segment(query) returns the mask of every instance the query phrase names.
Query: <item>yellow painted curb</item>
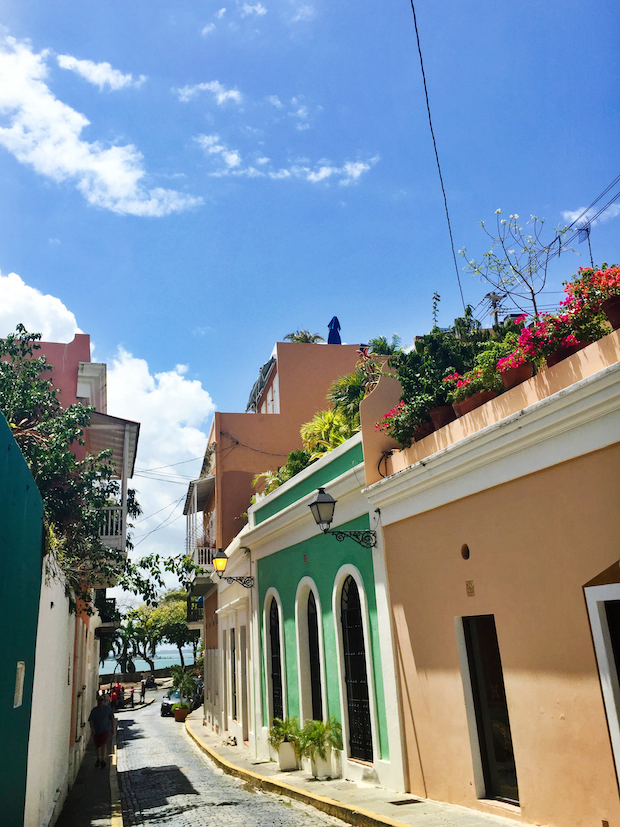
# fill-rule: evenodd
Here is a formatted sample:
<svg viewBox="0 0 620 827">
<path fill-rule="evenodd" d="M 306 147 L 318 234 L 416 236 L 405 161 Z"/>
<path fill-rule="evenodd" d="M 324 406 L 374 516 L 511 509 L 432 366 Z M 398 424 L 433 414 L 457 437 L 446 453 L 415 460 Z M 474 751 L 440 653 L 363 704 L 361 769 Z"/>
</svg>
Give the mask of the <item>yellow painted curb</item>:
<svg viewBox="0 0 620 827">
<path fill-rule="evenodd" d="M 300 789 L 289 784 L 264 777 L 251 771 L 238 767 L 225 759 L 201 740 L 190 728 L 186 719 L 185 728 L 187 733 L 201 750 L 210 757 L 212 761 L 226 773 L 240 778 L 257 788 L 271 792 L 284 795 L 312 806 L 330 815 L 357 827 L 377 827 L 377 825 L 388 825 L 388 827 L 410 827 L 402 822 L 359 808 L 355 808 L 341 802 Z"/>
<path fill-rule="evenodd" d="M 110 771 L 109 775 L 111 800 L 111 819 L 110 823 L 111 827 L 124 827 L 117 773 L 117 750 L 116 739 L 114 739 L 114 744 L 112 753 L 110 757 Z"/>
</svg>

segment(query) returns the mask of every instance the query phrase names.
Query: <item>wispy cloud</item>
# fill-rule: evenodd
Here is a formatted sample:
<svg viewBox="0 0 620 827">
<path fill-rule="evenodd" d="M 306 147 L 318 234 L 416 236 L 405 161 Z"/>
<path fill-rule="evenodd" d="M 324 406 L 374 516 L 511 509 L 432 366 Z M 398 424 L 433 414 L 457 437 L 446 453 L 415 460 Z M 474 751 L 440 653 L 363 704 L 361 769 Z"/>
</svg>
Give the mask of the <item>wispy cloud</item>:
<svg viewBox="0 0 620 827">
<path fill-rule="evenodd" d="M 266 100 L 278 109 L 282 109 L 283 105 L 277 95 L 271 95 L 266 97 Z"/>
<path fill-rule="evenodd" d="M 292 19 L 294 23 L 295 22 L 303 22 L 308 21 L 313 19 L 315 15 L 315 10 L 313 6 L 309 5 L 301 5 L 297 7 L 296 12 Z"/>
<path fill-rule="evenodd" d="M 98 63 L 88 60 L 80 60 L 70 55 L 57 55 L 57 61 L 60 67 L 74 72 L 89 82 L 97 86 L 102 90 L 107 85 L 110 89 L 115 91 L 127 87 L 140 87 L 147 79 L 145 75 L 140 75 L 135 81 L 131 73 L 125 74 L 114 68 L 107 62 Z"/>
<path fill-rule="evenodd" d="M 267 13 L 267 9 L 259 2 L 254 5 L 251 5 L 247 3 L 243 3 L 241 7 L 241 16 L 244 17 L 252 15 L 263 16 Z"/>
<path fill-rule="evenodd" d="M 340 166 L 334 165 L 327 161 L 321 161 L 313 166 L 303 160 L 279 168 L 272 166 L 270 158 L 263 156 L 255 157 L 253 161 L 245 161 L 238 150 L 229 148 L 221 139 L 219 135 L 199 135 L 194 139 L 208 155 L 212 155 L 219 162 L 216 168 L 209 174 L 213 177 L 238 176 L 253 178 L 268 178 L 273 180 L 286 179 L 301 179 L 313 184 L 331 180 L 344 187 L 356 182 L 379 161 L 379 155 L 366 161 L 347 162 Z"/>
<path fill-rule="evenodd" d="M 205 36 L 211 33 L 211 32 L 215 31 L 216 27 L 214 23 L 210 23 L 205 26 L 204 27 L 201 31 L 201 36 Z"/>
<path fill-rule="evenodd" d="M 236 89 L 226 89 L 218 80 L 205 83 L 201 83 L 178 88 L 173 90 L 178 96 L 180 101 L 187 102 L 203 91 L 208 91 L 212 92 L 219 106 L 229 101 L 233 101 L 237 103 L 242 103 L 242 94 Z"/>
<path fill-rule="evenodd" d="M 586 208 L 583 207 L 573 211 L 562 211 L 563 220 L 571 224 L 581 217 L 578 225 L 584 225 L 590 222 L 592 226 L 598 223 L 603 223 L 620 215 L 620 204 L 614 203 L 609 206 L 596 220 L 591 219 L 598 212 L 598 208 L 593 208 L 584 214 Z"/>
<path fill-rule="evenodd" d="M 241 164 L 241 157 L 236 150 L 231 150 L 221 143 L 218 135 L 200 135 L 195 139 L 202 148 L 209 154 L 219 155 L 224 162 L 227 168 L 230 169 L 237 167 Z"/>
<path fill-rule="evenodd" d="M 224 15 L 226 12 L 226 7 L 222 7 L 215 15 L 217 19 L 221 19 Z"/>
<path fill-rule="evenodd" d="M 161 188 L 146 189 L 144 182 L 143 156 L 133 145 L 104 147 L 100 142 L 89 143 L 80 138 L 81 131 L 90 124 L 87 118 L 56 98 L 46 84 L 48 52 L 34 53 L 29 43 L 7 37 L 0 40 L 0 111 L 6 125 L 0 128 L 0 144 L 22 163 L 30 165 L 36 172 L 57 182 L 71 181 L 90 204 L 118 213 L 142 216 L 162 216 L 202 204 L 202 199 Z"/>
</svg>

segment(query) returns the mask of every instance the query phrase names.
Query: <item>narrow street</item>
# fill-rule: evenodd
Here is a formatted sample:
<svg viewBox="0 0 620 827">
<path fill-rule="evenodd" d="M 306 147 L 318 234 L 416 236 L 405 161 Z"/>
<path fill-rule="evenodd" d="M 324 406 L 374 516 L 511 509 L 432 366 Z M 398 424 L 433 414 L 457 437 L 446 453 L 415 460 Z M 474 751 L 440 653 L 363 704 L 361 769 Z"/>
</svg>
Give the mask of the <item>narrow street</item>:
<svg viewBox="0 0 620 827">
<path fill-rule="evenodd" d="M 243 783 L 222 773 L 191 743 L 182 726 L 169 717 L 160 718 L 160 702 L 163 692 L 156 692 L 154 704 L 135 712 L 122 712 L 117 716 L 118 776 L 123 812 L 124 827 L 148 825 L 173 825 L 177 827 L 260 827 L 271 825 L 282 827 L 323 827 L 327 824 L 339 825 L 343 822 L 309 810 L 303 805 L 272 795 L 246 789 Z"/>
</svg>

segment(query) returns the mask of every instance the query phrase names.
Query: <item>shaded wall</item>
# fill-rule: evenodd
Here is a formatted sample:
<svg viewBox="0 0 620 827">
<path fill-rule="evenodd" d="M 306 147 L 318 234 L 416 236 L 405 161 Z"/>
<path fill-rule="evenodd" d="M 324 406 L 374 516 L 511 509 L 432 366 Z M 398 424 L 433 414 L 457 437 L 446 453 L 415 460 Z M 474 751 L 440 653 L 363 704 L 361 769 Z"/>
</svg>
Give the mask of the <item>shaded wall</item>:
<svg viewBox="0 0 620 827">
<path fill-rule="evenodd" d="M 35 656 L 39 597 L 41 589 L 43 504 L 34 480 L 4 418 L 0 414 L 0 501 L 2 505 L 2 517 L 0 535 L 0 627 L 3 631 L 0 659 L 0 711 L 3 741 L 7 750 L 7 759 L 0 774 L 0 801 L 2 805 L 2 823 L 19 826 L 23 823 Z M 18 661 L 25 664 L 23 691 L 20 706 L 14 707 L 14 694 Z"/>
</svg>

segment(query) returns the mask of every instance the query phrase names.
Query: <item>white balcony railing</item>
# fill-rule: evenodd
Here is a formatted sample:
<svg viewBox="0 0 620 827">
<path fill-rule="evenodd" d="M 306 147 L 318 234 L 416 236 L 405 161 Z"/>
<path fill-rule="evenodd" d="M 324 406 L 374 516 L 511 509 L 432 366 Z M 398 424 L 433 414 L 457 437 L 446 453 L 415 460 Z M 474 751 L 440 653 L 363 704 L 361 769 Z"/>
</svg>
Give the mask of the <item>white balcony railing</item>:
<svg viewBox="0 0 620 827">
<path fill-rule="evenodd" d="M 103 524 L 100 529 L 100 535 L 103 539 L 108 538 L 118 538 L 123 536 L 123 510 L 121 506 L 109 506 L 102 509 L 104 518 Z"/>
</svg>

